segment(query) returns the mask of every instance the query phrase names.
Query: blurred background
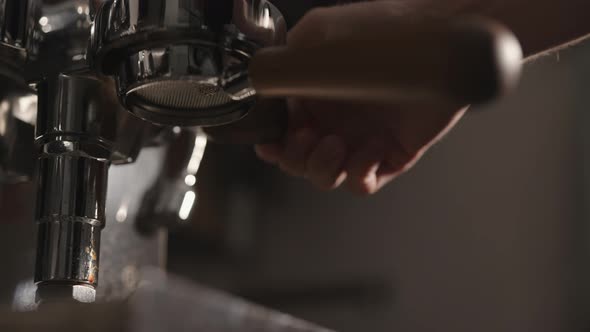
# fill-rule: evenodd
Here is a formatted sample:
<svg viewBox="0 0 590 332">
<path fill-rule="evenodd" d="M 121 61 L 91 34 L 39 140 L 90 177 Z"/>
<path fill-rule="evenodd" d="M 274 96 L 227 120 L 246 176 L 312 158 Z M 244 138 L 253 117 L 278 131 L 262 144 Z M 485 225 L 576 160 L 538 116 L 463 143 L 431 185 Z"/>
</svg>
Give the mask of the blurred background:
<svg viewBox="0 0 590 332">
<path fill-rule="evenodd" d="M 158 175 L 163 157 L 161 151 L 143 151 L 138 164 L 113 168 L 109 187 L 108 224 L 103 249 L 102 282 L 118 290 L 136 288 L 135 264 L 119 270 L 127 262 L 113 263 L 121 249 L 138 265 L 165 265 L 170 272 L 338 331 L 347 332 L 368 331 L 537 332 L 590 331 L 590 115 L 590 41 L 528 63 L 520 89 L 501 103 L 471 110 L 448 137 L 434 147 L 414 169 L 373 197 L 360 197 L 340 191 L 321 193 L 302 180 L 292 179 L 256 159 L 252 147 L 208 144 L 197 178 L 196 209 L 184 223 L 170 225 L 166 258 L 159 246 L 167 241 L 163 231 L 149 237 L 130 237 L 135 211 L 127 213 L 126 199 L 137 201 Z M 35 189 L 29 185 L 6 185 L 0 191 L 0 214 L 5 222 L 0 232 L 0 251 L 5 269 L 1 268 L 0 302 L 12 300 L 24 278 L 31 277 L 35 238 L 31 235 Z M 289 1 L 289 10 L 282 10 L 291 25 L 312 4 L 310 0 L 299 0 L 300 8 L 288 0 L 272 1 L 282 8 Z"/>
<path fill-rule="evenodd" d="M 589 227 L 590 151 L 590 93 L 590 43 L 584 43 L 552 55 L 540 58 L 527 65 L 523 82 L 517 93 L 498 104 L 472 110 L 451 134 L 433 149 L 416 168 L 374 197 L 361 198 L 344 192 L 320 193 L 302 180 L 294 180 L 257 161 L 251 148 L 209 145 L 199 176 L 198 214 L 191 224 L 170 233 L 168 269 L 203 283 L 227 290 L 261 304 L 284 311 L 340 331 L 587 331 Z"/>
</svg>

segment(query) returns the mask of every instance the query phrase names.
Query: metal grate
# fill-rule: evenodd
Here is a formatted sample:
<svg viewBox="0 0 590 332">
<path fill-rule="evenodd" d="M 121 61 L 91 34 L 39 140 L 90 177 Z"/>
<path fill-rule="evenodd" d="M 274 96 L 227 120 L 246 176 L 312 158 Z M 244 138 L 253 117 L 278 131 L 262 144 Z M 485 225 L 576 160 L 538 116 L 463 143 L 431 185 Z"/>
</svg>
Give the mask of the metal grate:
<svg viewBox="0 0 590 332">
<path fill-rule="evenodd" d="M 221 89 L 215 85 L 196 82 L 184 81 L 163 81 L 146 85 L 132 92 L 146 102 L 163 109 L 188 110 L 186 111 L 201 110 L 223 106 L 233 102 L 233 100 Z"/>
</svg>

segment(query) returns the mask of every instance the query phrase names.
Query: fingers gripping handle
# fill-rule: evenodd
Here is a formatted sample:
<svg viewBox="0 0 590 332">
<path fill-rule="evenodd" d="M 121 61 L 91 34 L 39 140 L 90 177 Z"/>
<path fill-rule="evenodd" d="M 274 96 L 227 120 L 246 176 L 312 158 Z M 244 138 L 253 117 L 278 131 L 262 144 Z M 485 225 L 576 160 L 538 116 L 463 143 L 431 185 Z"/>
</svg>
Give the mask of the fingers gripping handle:
<svg viewBox="0 0 590 332">
<path fill-rule="evenodd" d="M 499 97 L 514 88 L 520 76 L 522 59 L 522 50 L 517 40 L 511 32 L 499 24 L 483 19 L 465 19 L 457 21 L 437 21 L 400 23 L 396 20 L 373 22 L 355 22 L 354 29 L 338 36 L 330 36 L 326 26 L 318 28 L 314 35 L 288 46 L 262 49 L 253 58 L 250 65 L 250 80 L 261 97 L 293 97 L 396 102 L 411 100 L 445 100 L 461 105 L 483 103 Z M 235 143 L 268 143 L 280 141 L 287 127 L 287 113 L 284 101 L 262 99 L 255 110 L 245 119 L 229 126 L 206 129 L 213 140 Z"/>
<path fill-rule="evenodd" d="M 492 100 L 511 90 L 516 84 L 520 75 L 522 56 L 521 47 L 512 33 L 501 25 L 487 20 L 470 18 L 457 21 L 415 22 L 383 24 L 383 22 L 360 24 L 356 25 L 352 33 L 331 37 L 324 30 L 317 33 L 327 36 L 324 40 L 263 49 L 256 54 L 250 63 L 250 79 L 258 94 L 267 97 L 294 97 L 394 101 L 402 100 L 443 99 L 465 104 L 482 103 Z"/>
</svg>

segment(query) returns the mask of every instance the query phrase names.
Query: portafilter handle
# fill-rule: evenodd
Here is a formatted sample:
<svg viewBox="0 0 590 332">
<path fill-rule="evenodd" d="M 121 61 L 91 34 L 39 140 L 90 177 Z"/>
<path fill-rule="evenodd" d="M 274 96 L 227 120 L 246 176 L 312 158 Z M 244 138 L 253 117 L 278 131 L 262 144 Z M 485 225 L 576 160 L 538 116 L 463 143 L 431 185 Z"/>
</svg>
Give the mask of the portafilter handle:
<svg viewBox="0 0 590 332">
<path fill-rule="evenodd" d="M 389 20 L 359 20 L 347 33 L 334 33 L 330 22 L 324 23 L 319 19 L 307 24 L 310 41 L 297 41 L 283 47 L 273 47 L 260 50 L 252 59 L 249 72 L 251 81 L 259 95 L 267 97 L 301 97 L 310 98 L 395 101 L 404 100 L 442 99 L 464 104 L 483 103 L 494 99 L 511 90 L 519 79 L 523 53 L 515 36 L 500 24 L 484 19 L 467 18 L 454 20 L 430 20 L 411 22 L 400 22 Z"/>
<path fill-rule="evenodd" d="M 268 103 L 265 98 L 295 97 L 302 98 L 379 102 L 436 101 L 450 102 L 461 106 L 489 102 L 513 90 L 520 77 L 523 53 L 518 40 L 508 29 L 495 22 L 480 18 L 467 18 L 451 20 L 426 19 L 421 21 L 404 22 L 399 20 L 365 19 L 347 23 L 351 26 L 346 33 L 334 33 L 334 26 L 329 22 L 325 22 L 311 14 L 303 19 L 309 40 L 293 40 L 286 46 L 265 48 L 258 51 L 250 62 L 249 70 L 250 80 L 261 100 L 259 104 L 265 105 L 262 112 L 255 110 L 244 120 L 225 127 L 207 129 L 212 139 L 224 142 L 243 143 L 273 142 L 281 139 L 287 124 L 268 120 L 271 116 L 277 121 L 285 121 L 286 116 L 268 112 Z M 276 108 L 284 114 L 287 110 L 284 103 Z"/>
</svg>

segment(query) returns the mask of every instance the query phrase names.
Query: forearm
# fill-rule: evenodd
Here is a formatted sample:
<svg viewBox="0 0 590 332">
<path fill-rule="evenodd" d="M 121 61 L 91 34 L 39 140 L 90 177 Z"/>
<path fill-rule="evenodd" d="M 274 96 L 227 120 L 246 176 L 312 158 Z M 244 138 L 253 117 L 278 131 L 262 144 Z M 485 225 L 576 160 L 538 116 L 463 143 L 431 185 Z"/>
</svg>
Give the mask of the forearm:
<svg viewBox="0 0 590 332">
<path fill-rule="evenodd" d="M 518 37 L 523 47 L 525 55 L 528 57 L 568 43 L 590 34 L 590 1 L 586 0 L 444 0 L 386 0 L 394 2 L 406 3 L 406 6 L 413 8 L 413 13 L 418 16 L 422 12 L 432 15 L 438 15 L 450 17 L 462 15 L 479 15 L 495 19 L 509 27 Z"/>
<path fill-rule="evenodd" d="M 464 2 L 463 6 L 453 14 L 476 14 L 493 18 L 505 24 L 515 33 L 521 42 L 526 56 L 530 56 L 566 44 L 590 34 L 590 1 L 586 0 L 492 0 L 485 1 L 481 0 L 452 0 Z M 440 2 L 434 0 L 427 1 Z"/>
<path fill-rule="evenodd" d="M 500 21 L 511 29 L 517 36 L 521 42 L 526 56 L 531 56 L 550 49 L 563 45 L 590 34 L 590 0 L 584 0 L 380 0 L 393 2 L 403 11 L 402 15 L 414 15 L 418 16 L 429 15 L 441 17 L 451 17 L 470 14 L 485 16 Z M 313 0 L 308 2 L 308 6 L 326 6 L 360 1 L 342 0 Z"/>
</svg>

